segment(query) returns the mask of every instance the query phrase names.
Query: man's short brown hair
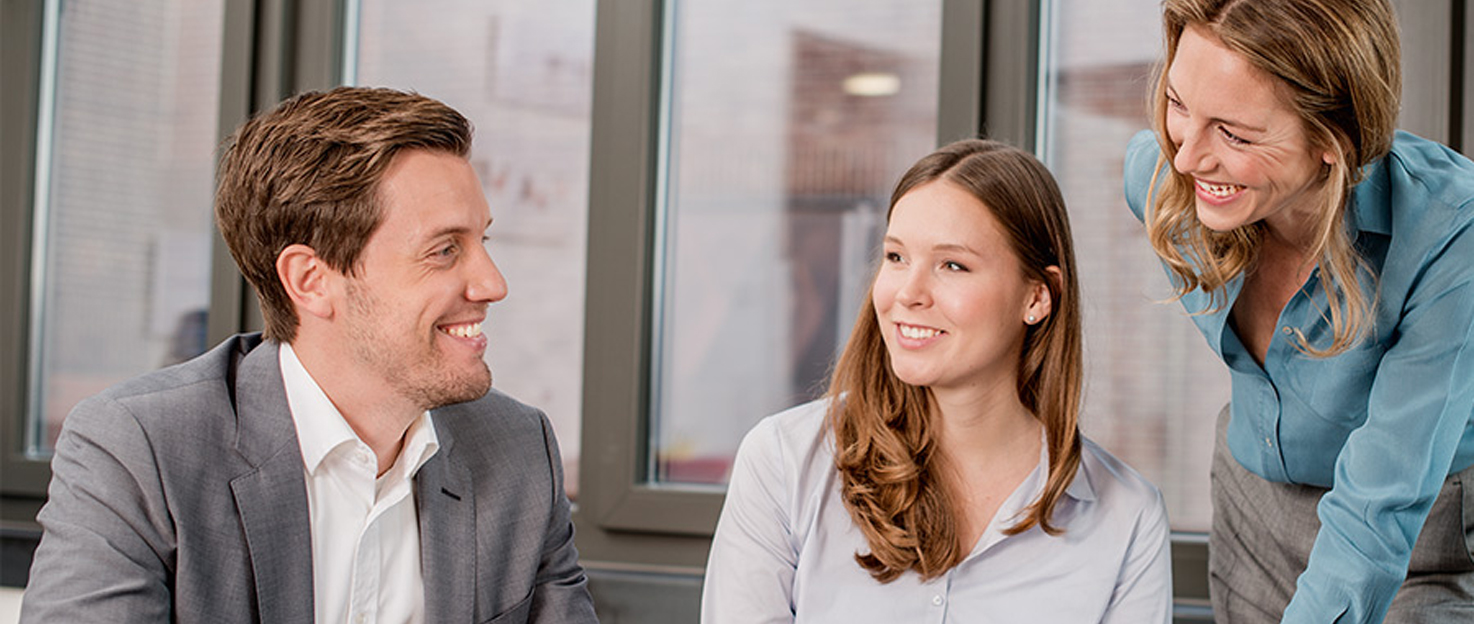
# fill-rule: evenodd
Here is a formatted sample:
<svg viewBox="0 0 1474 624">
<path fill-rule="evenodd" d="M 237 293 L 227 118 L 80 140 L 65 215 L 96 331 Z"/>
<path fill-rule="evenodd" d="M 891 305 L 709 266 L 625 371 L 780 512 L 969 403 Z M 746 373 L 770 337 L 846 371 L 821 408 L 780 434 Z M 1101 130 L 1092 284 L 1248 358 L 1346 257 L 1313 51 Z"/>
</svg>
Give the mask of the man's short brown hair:
<svg viewBox="0 0 1474 624">
<path fill-rule="evenodd" d="M 217 224 L 237 264 L 260 298 L 267 338 L 289 343 L 294 339 L 298 323 L 295 309 L 276 273 L 276 257 L 290 244 L 310 246 L 332 269 L 352 275 L 364 246 L 384 218 L 378 195 L 379 182 L 401 149 L 428 149 L 468 157 L 473 133 L 469 121 L 454 109 L 432 98 L 386 88 L 339 87 L 330 91 L 302 93 L 243 124 L 226 143 L 220 162 L 215 204 Z"/>
</svg>

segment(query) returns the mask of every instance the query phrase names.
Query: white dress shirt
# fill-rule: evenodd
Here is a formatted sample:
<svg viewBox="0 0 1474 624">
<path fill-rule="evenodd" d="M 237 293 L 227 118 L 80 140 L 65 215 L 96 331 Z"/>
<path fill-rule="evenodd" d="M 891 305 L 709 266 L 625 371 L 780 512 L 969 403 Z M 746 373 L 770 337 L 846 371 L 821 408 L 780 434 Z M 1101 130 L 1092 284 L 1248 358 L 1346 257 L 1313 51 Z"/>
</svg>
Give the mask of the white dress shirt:
<svg viewBox="0 0 1474 624">
<path fill-rule="evenodd" d="M 875 580 L 853 559 L 856 552 L 870 552 L 865 538 L 852 521 L 840 498 L 841 480 L 833 464 L 834 440 L 824 421 L 828 403 L 818 400 L 766 418 L 747 434 L 739 449 L 708 562 L 702 601 L 703 624 L 816 622 L 855 623 L 1075 623 L 1104 622 L 1134 624 L 1171 621 L 1171 584 L 1168 525 L 1165 508 L 1157 488 L 1094 443 L 1084 439 L 1080 467 L 1052 517 L 1064 534 L 1050 536 L 1037 527 L 1011 537 L 1002 534 L 1043 490 L 1047 478 L 1048 452 L 1046 444 L 1034 470 L 1005 501 L 964 562 L 927 583 L 912 571 L 885 585 Z"/>
<path fill-rule="evenodd" d="M 414 473 L 439 449 L 429 412 L 411 423 L 399 455 L 384 476 L 378 478 L 376 454 L 357 435 L 302 365 L 289 344 L 281 344 L 279 358 L 288 402 L 293 417 L 304 462 L 311 529 L 315 621 L 321 623 L 420 622 L 424 621 L 424 594 L 417 513 L 413 494 Z"/>
</svg>

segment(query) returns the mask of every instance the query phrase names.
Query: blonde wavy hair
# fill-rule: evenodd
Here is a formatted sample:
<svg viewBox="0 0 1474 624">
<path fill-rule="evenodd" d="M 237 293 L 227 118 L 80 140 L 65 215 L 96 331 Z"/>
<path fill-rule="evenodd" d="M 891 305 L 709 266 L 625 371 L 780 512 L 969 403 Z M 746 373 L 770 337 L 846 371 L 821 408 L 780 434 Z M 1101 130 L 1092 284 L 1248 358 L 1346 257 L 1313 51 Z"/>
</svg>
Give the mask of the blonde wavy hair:
<svg viewBox="0 0 1474 624">
<path fill-rule="evenodd" d="M 1164 61 L 1157 69 L 1152 100 L 1154 129 L 1162 151 L 1153 177 L 1146 224 L 1152 247 L 1177 278 L 1177 298 L 1199 288 L 1212 295 L 1210 308 L 1198 312 L 1217 311 L 1226 303 L 1226 284 L 1253 266 L 1265 226 L 1259 221 L 1227 232 L 1213 232 L 1197 220 L 1192 179 L 1168 167 L 1178 152 L 1167 133 L 1167 70 L 1171 67 L 1181 35 L 1188 26 L 1201 27 L 1284 87 L 1288 103 L 1301 119 L 1313 148 L 1335 154 L 1320 194 L 1323 205 L 1309 256 L 1320 264 L 1333 341 L 1323 348 L 1310 345 L 1301 333 L 1296 346 L 1315 357 L 1329 357 L 1348 350 L 1371 329 L 1373 303 L 1362 289 L 1358 271 L 1372 273 L 1355 249 L 1344 222 L 1352 188 L 1361 181 L 1362 167 L 1385 156 L 1390 150 L 1400 104 L 1401 84 L 1399 37 L 1396 16 L 1386 0 L 1167 0 L 1163 1 Z"/>
<path fill-rule="evenodd" d="M 868 295 L 830 382 L 828 422 L 836 442 L 835 464 L 842 481 L 842 498 L 851 518 L 864 534 L 871 552 L 855 554 L 857 562 L 879 581 L 888 583 L 910 569 L 929 580 L 958 565 L 966 556 L 971 545 L 959 543 L 956 507 L 945 486 L 936 432 L 931 423 L 933 400 L 928 388 L 908 385 L 894 375 L 872 300 Z M 891 209 L 910 189 L 943 178 L 968 191 L 988 209 L 1002 229 L 1027 278 L 1047 284 L 1052 300 L 1052 311 L 1042 322 L 1028 327 L 1018 367 L 1019 400 L 1043 422 L 1049 450 L 1048 481 L 1041 496 L 1005 534 L 1017 534 L 1036 526 L 1054 536 L 1063 531 L 1051 522 L 1052 512 L 1076 473 L 1080 460 L 1078 413 L 1082 383 L 1081 326 L 1078 283 L 1068 219 L 1061 193 L 1047 169 L 1027 152 L 992 141 L 967 140 L 945 146 L 916 163 L 900 180 L 891 197 Z M 1049 267 L 1059 267 L 1059 276 L 1050 273 Z"/>
</svg>

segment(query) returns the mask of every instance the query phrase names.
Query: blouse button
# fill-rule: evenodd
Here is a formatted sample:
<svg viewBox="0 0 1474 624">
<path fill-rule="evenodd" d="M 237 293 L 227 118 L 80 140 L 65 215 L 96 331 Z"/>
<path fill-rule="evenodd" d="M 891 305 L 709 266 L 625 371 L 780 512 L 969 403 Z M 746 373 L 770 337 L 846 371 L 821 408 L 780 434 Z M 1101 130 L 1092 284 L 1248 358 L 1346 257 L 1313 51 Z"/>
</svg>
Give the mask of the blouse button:
<svg viewBox="0 0 1474 624">
<path fill-rule="evenodd" d="M 1286 326 L 1282 328 L 1282 333 L 1287 336 L 1293 335 L 1293 330 L 1290 326 Z"/>
<path fill-rule="evenodd" d="M 932 604 L 935 606 L 941 606 L 943 603 L 943 597 L 940 595 L 934 595 L 932 599 Z"/>
</svg>

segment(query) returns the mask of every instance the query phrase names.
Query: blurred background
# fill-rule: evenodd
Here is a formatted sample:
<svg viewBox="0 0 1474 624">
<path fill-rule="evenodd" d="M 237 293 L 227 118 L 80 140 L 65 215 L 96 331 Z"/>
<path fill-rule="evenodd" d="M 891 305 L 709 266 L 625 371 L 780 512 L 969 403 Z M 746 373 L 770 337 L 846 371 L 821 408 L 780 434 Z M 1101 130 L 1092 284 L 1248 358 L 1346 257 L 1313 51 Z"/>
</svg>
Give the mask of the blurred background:
<svg viewBox="0 0 1474 624">
<path fill-rule="evenodd" d="M 0 0 L 0 515 L 0 581 L 13 597 L 25 584 L 55 436 L 72 405 L 120 380 L 194 356 L 234 332 L 259 329 L 260 312 L 213 229 L 211 208 L 216 147 L 247 116 L 301 90 L 351 84 L 398 87 L 442 99 L 476 123 L 474 163 L 496 220 L 488 248 L 507 276 L 511 295 L 490 312 L 488 358 L 498 388 L 545 410 L 555 422 L 591 585 L 604 622 L 694 622 L 702 567 L 733 455 L 744 433 L 759 419 L 818 396 L 869 283 L 892 184 L 909 165 L 941 143 L 972 136 L 996 137 L 1035 152 L 1057 176 L 1069 205 L 1084 290 L 1087 369 L 1084 432 L 1162 487 L 1172 517 L 1179 621 L 1212 621 L 1206 606 L 1207 469 L 1215 415 L 1228 399 L 1228 376 L 1175 303 L 1142 232 L 1122 201 L 1120 171 L 1127 138 L 1145 126 L 1148 83 L 1160 46 L 1157 3 L 1150 0 L 606 0 L 421 0 Z M 1473 144 L 1465 0 L 1403 1 L 1406 128 L 1457 147 Z"/>
</svg>

